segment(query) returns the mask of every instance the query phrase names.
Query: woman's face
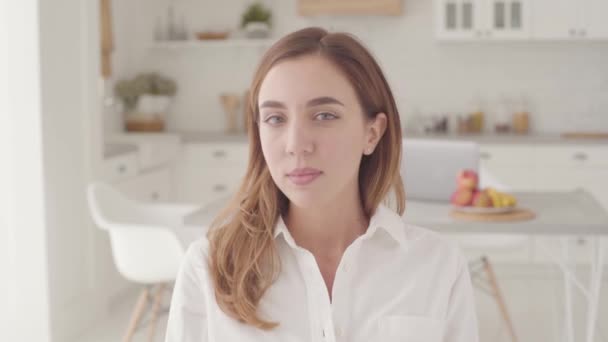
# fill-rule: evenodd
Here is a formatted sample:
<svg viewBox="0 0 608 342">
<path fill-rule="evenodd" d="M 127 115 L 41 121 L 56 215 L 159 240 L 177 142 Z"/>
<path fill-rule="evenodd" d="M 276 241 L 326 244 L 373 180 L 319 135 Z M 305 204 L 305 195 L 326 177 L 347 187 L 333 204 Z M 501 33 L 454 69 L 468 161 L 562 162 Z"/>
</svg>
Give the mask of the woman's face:
<svg viewBox="0 0 608 342">
<path fill-rule="evenodd" d="M 372 121 L 366 120 L 355 91 L 345 76 L 328 60 L 320 56 L 314 55 L 283 61 L 273 67 L 268 73 L 262 83 L 258 99 L 260 118 L 259 127 L 262 150 L 271 175 L 278 188 L 298 207 L 322 207 L 330 202 L 345 200 L 344 196 L 358 195 L 358 174 L 362 156 L 373 151 L 386 125 L 386 116 L 381 113 Z"/>
</svg>

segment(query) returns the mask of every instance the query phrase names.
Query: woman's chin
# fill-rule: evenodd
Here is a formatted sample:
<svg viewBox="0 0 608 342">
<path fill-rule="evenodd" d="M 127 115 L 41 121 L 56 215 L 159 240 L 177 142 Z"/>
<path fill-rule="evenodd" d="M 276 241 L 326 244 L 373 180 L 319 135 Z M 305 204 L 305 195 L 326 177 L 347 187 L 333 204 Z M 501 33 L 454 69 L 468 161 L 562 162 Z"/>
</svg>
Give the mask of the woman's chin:
<svg viewBox="0 0 608 342">
<path fill-rule="evenodd" d="M 292 191 L 285 196 L 290 200 L 290 204 L 302 209 L 315 209 L 323 207 L 323 203 L 328 199 L 321 193 L 309 191 Z"/>
</svg>

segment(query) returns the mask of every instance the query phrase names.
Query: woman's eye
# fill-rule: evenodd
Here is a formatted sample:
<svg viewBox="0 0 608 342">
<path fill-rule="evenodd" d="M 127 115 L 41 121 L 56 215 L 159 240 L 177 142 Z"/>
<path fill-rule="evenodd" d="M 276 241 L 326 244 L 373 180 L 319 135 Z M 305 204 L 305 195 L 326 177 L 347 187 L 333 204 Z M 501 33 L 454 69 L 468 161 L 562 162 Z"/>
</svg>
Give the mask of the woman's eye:
<svg viewBox="0 0 608 342">
<path fill-rule="evenodd" d="M 323 112 L 316 115 L 315 118 L 320 118 L 321 121 L 336 119 L 337 117 L 337 116 L 331 113 L 327 112 Z"/>
<path fill-rule="evenodd" d="M 277 124 L 282 122 L 284 120 L 279 116 L 274 115 L 274 116 L 267 117 L 264 122 L 271 124 Z"/>
</svg>

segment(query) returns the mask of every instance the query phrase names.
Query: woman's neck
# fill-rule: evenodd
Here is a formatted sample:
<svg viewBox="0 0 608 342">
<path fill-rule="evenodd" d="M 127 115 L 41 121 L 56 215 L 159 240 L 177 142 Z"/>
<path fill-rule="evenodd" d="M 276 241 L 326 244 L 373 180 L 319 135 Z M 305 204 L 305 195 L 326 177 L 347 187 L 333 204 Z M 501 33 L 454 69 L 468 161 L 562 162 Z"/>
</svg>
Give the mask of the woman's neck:
<svg viewBox="0 0 608 342">
<path fill-rule="evenodd" d="M 370 219 L 365 215 L 359 197 L 349 201 L 335 201 L 318 209 L 308 208 L 300 208 L 292 204 L 290 205 L 285 222 L 297 245 L 310 251 L 317 257 L 328 258 L 338 257 L 338 262 L 347 247 L 359 236 L 366 232 Z"/>
</svg>

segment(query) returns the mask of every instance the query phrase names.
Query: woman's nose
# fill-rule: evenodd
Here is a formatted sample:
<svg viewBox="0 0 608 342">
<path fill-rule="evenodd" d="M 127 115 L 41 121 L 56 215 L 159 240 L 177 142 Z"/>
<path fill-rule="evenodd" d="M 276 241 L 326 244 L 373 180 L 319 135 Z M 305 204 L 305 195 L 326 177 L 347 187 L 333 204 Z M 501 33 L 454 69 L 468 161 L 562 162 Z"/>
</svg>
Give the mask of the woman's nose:
<svg viewBox="0 0 608 342">
<path fill-rule="evenodd" d="M 297 156 L 303 154 L 311 154 L 314 150 L 314 144 L 311 132 L 307 128 L 300 124 L 292 124 L 288 129 L 286 135 L 286 152 L 291 155 Z"/>
</svg>

